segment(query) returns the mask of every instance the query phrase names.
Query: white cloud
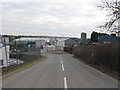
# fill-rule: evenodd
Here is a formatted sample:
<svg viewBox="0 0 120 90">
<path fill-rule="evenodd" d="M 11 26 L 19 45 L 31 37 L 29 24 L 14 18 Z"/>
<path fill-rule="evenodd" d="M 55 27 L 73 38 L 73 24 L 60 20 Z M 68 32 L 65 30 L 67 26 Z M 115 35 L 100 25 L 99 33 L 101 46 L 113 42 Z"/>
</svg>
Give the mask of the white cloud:
<svg viewBox="0 0 120 90">
<path fill-rule="evenodd" d="M 53 35 L 66 36 L 70 36 L 74 35 L 79 36 L 78 34 L 79 34 L 83 31 L 88 33 L 89 35 L 87 36 L 90 36 L 90 32 L 103 22 L 106 18 L 106 14 L 108 14 L 104 11 L 98 11 L 97 6 L 96 8 L 95 3 L 98 3 L 98 0 L 56 0 L 40 0 L 37 2 L 3 2 L 3 25 L 4 34 L 25 34 L 44 35 Z M 53 33 L 55 34 L 52 34 Z"/>
</svg>

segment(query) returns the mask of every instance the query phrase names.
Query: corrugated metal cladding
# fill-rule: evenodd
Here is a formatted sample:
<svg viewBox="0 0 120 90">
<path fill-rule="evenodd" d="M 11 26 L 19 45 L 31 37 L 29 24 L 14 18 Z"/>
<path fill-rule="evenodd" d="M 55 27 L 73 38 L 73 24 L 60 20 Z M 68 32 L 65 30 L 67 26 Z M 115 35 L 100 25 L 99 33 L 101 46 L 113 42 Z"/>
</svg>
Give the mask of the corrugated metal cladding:
<svg viewBox="0 0 120 90">
<path fill-rule="evenodd" d="M 98 38 L 98 42 L 101 43 L 107 43 L 105 42 L 113 43 L 117 43 L 118 42 L 118 38 L 114 36 L 99 36 Z"/>
</svg>

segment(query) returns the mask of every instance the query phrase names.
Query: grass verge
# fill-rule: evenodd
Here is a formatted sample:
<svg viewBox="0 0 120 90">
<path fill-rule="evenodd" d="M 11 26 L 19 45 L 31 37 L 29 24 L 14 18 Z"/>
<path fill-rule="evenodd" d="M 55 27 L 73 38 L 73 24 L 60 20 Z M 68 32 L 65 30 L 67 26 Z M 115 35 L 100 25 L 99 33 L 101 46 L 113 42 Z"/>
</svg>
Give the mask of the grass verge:
<svg viewBox="0 0 120 90">
<path fill-rule="evenodd" d="M 41 56 L 40 58 L 33 60 L 29 62 L 27 62 L 23 64 L 16 66 L 8 68 L 8 70 L 4 72 L 2 72 L 2 76 L 6 75 L 14 71 L 22 68 L 27 66 L 38 62 L 48 57 L 44 56 Z"/>
<path fill-rule="evenodd" d="M 120 76 L 118 75 L 119 73 L 114 71 L 108 70 L 110 69 L 103 67 L 105 66 L 102 66 L 91 64 L 85 61 L 85 60 L 78 57 L 74 57 L 76 56 L 72 57 L 75 58 L 82 62 L 83 63 L 89 66 L 90 67 L 91 67 L 109 76 L 115 79 L 120 80 Z"/>
</svg>

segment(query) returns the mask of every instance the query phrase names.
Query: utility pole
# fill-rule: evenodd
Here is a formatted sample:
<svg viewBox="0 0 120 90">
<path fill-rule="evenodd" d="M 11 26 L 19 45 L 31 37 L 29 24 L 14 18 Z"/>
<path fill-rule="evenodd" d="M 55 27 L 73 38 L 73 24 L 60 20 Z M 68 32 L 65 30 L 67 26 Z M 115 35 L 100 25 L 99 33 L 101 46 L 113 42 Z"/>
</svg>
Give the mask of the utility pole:
<svg viewBox="0 0 120 90">
<path fill-rule="evenodd" d="M 5 37 L 3 35 L 4 40 L 5 52 L 7 65 L 7 71 L 8 69 L 9 63 L 8 65 L 9 62 L 7 53 L 6 42 Z"/>
<path fill-rule="evenodd" d="M 19 46 L 18 50 L 19 48 L 18 52 L 18 60 L 20 58 L 20 50 L 21 52 L 20 47 L 20 39 L 19 37 L 19 44 L 18 42 Z M 19 62 L 17 59 L 17 64 L 19 64 Z"/>
<path fill-rule="evenodd" d="M 41 39 L 40 42 L 40 50 L 39 51 L 41 57 L 41 45 L 42 47 L 41 43 Z"/>
<path fill-rule="evenodd" d="M 58 39 L 54 39 L 56 40 L 56 52 L 57 50 L 57 45 Z"/>
<path fill-rule="evenodd" d="M 18 55 L 17 50 L 17 43 L 15 39 L 15 47 L 16 59 L 16 61 L 18 66 L 18 62 L 17 55 L 18 57 L 17 53 Z"/>
</svg>

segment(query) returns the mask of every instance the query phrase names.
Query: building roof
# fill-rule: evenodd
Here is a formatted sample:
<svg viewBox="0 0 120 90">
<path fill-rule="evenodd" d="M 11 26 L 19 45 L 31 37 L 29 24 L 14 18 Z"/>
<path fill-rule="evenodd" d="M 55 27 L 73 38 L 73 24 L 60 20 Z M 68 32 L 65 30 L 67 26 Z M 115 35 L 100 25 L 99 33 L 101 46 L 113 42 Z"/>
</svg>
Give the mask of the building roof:
<svg viewBox="0 0 120 90">
<path fill-rule="evenodd" d="M 78 38 L 70 38 L 66 40 L 65 39 L 65 44 L 68 45 L 79 45 L 80 43 L 80 39 Z"/>
</svg>

